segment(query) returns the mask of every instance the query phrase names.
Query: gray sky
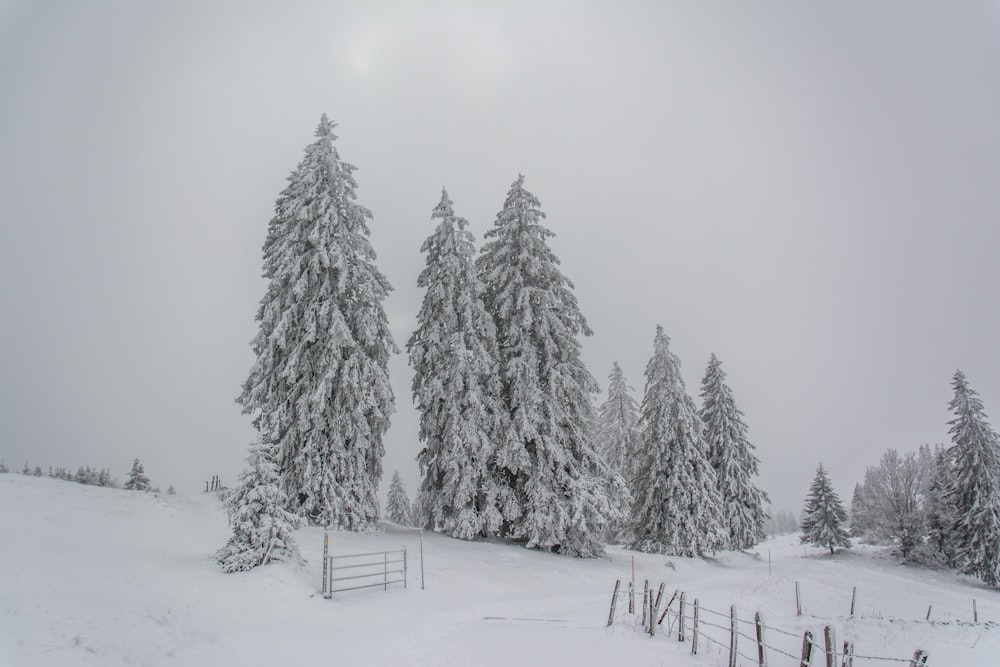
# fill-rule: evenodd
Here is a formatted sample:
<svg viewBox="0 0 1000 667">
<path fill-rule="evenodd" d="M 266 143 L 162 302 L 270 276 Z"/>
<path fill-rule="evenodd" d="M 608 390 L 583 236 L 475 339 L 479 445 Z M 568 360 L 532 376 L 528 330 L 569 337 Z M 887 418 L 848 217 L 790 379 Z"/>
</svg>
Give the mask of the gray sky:
<svg viewBox="0 0 1000 667">
<path fill-rule="evenodd" d="M 655 326 L 662 323 L 683 363 L 689 390 L 695 394 L 711 351 L 721 357 L 762 463 L 762 484 L 778 507 L 797 511 L 820 459 L 847 500 L 854 483 L 884 450 L 945 441 L 951 374 L 962 367 L 994 416 L 1000 415 L 1000 323 L 997 256 L 1000 203 L 1000 9 L 996 2 L 499 2 L 495 3 L 0 1 L 0 455 L 9 465 L 108 466 L 121 480 L 137 455 L 156 484 L 196 492 L 213 473 L 234 480 L 254 431 L 233 400 L 249 369 L 257 303 L 263 294 L 260 251 L 275 200 L 325 111 L 339 123 L 341 156 L 358 166 L 359 201 L 374 211 L 373 240 L 382 268 L 396 288 L 386 305 L 401 347 L 416 324 L 421 241 L 432 231 L 430 213 L 444 184 L 480 241 L 519 171 L 544 205 L 556 252 L 596 335 L 584 341 L 585 359 L 604 388 L 613 359 L 619 361 L 640 399 Z M 386 479 L 396 467 L 415 491 L 417 440 L 405 354 L 390 367 L 399 409 L 387 438 Z"/>
</svg>

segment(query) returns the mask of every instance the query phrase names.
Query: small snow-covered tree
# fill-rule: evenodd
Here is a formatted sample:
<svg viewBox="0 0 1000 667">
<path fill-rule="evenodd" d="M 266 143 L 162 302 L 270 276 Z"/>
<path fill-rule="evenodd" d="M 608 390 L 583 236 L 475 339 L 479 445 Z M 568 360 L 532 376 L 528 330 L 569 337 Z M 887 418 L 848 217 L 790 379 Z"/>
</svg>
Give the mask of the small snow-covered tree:
<svg viewBox="0 0 1000 667">
<path fill-rule="evenodd" d="M 176 493 L 175 489 L 173 485 L 169 485 L 167 490 L 167 494 L 170 495 L 175 495 Z"/>
<path fill-rule="evenodd" d="M 269 562 L 301 559 L 293 531 L 300 526 L 300 518 L 287 510 L 288 502 L 282 487 L 277 462 L 277 446 L 258 442 L 250 446 L 247 469 L 241 474 L 235 487 L 224 493 L 223 500 L 233 533 L 227 544 L 217 552 L 216 558 L 225 572 L 246 571 Z"/>
<path fill-rule="evenodd" d="M 977 576 L 990 586 L 1000 586 L 1000 441 L 988 421 L 983 404 L 977 392 L 970 387 L 964 374 L 958 370 L 953 379 L 954 396 L 948 406 L 955 416 L 949 423 L 953 445 L 947 450 L 954 465 L 947 494 L 955 510 L 955 519 L 952 529 L 955 540 L 955 553 L 957 564 L 963 572 Z"/>
<path fill-rule="evenodd" d="M 379 518 L 378 490 L 382 474 L 383 438 L 395 405 L 387 368 L 390 355 L 397 352 L 382 303 L 392 288 L 375 264 L 376 256 L 368 237 L 371 212 L 356 202 L 355 167 L 341 160 L 335 146 L 334 124 L 324 113 L 316 130 L 316 141 L 310 144 L 277 200 L 263 250 L 263 277 L 269 282 L 257 314 L 260 329 L 252 344 L 256 359 L 238 400 L 265 442 L 276 445 L 280 478 L 291 507 L 315 524 L 357 531 L 372 527 Z"/>
<path fill-rule="evenodd" d="M 412 519 L 411 504 L 406 492 L 405 486 L 400 477 L 398 471 L 394 471 L 394 473 L 388 493 L 385 514 L 385 516 L 388 520 L 403 526 L 408 526 L 412 524 Z"/>
<path fill-rule="evenodd" d="M 601 539 L 610 507 L 598 457 L 584 431 L 592 421 L 593 405 L 590 398 L 599 388 L 582 361 L 579 336 L 592 334 L 573 294 L 573 284 L 560 272 L 559 261 L 546 242 L 555 234 L 541 224 L 545 216 L 536 197 L 524 188 L 523 175 L 512 184 L 475 266 L 484 285 L 484 303 L 496 326 L 501 394 L 509 422 L 495 444 L 495 473 L 504 486 L 498 499 L 506 536 L 525 541 L 527 546 L 585 557 L 603 554 Z"/>
<path fill-rule="evenodd" d="M 26 461 L 23 468 L 21 472 L 23 475 L 30 476 L 31 474 L 31 469 L 29 463 Z"/>
<path fill-rule="evenodd" d="M 0 473 L 8 473 L 10 472 L 8 467 L 3 460 L 0 460 Z"/>
<path fill-rule="evenodd" d="M 759 474 L 759 461 L 753 452 L 755 448 L 749 439 L 743 413 L 737 407 L 731 389 L 725 382 L 726 375 L 717 356 L 712 353 L 701 388 L 702 407 L 699 414 L 704 425 L 704 436 L 708 445 L 709 459 L 715 473 L 728 532 L 728 548 L 742 550 L 753 547 L 765 537 L 764 524 L 767 516 L 763 505 L 770 500 L 754 481 Z"/>
<path fill-rule="evenodd" d="M 75 481 L 81 484 L 88 485 L 96 485 L 97 483 L 98 473 L 91 466 L 80 466 L 75 476 Z"/>
<path fill-rule="evenodd" d="M 138 491 L 149 491 L 152 489 L 149 478 L 144 474 L 144 468 L 137 457 L 134 462 L 128 478 L 123 485 L 123 489 Z"/>
<path fill-rule="evenodd" d="M 626 534 L 632 501 L 630 485 L 635 476 L 635 462 L 638 451 L 638 405 L 630 392 L 635 391 L 628 384 L 618 362 L 614 362 L 609 378 L 608 398 L 598 409 L 595 428 L 591 429 L 594 433 L 595 448 L 600 454 L 607 471 L 608 485 L 607 493 L 616 518 L 608 517 L 607 537 L 612 540 L 627 539 Z"/>
<path fill-rule="evenodd" d="M 410 364 L 414 370 L 413 394 L 420 417 L 420 439 L 425 443 L 417 458 L 422 477 L 418 494 L 432 528 L 462 539 L 498 534 L 502 523 L 499 501 L 505 490 L 500 487 L 490 465 L 496 439 L 501 437 L 505 415 L 500 399 L 494 323 L 482 304 L 482 287 L 474 265 L 475 245 L 465 219 L 456 215 L 447 192 L 443 188 L 441 198 L 430 217 L 439 223 L 420 249 L 426 256 L 426 266 L 418 278 L 418 286 L 426 290 L 418 316 L 418 326 L 407 343 Z"/>
<path fill-rule="evenodd" d="M 646 386 L 640 412 L 637 475 L 633 486 L 634 504 L 632 527 L 634 549 L 683 556 L 695 556 L 713 552 L 725 546 L 728 532 L 722 524 L 722 506 L 714 472 L 708 459 L 708 448 L 703 436 L 703 425 L 694 402 L 687 392 L 680 371 L 680 360 L 669 348 L 669 339 L 661 326 L 657 325 L 652 357 L 646 367 Z"/>
<path fill-rule="evenodd" d="M 114 481 L 111 477 L 110 470 L 106 468 L 102 468 L 98 474 L 96 483 L 100 486 L 105 487 L 110 487 L 114 486 Z"/>
<path fill-rule="evenodd" d="M 803 510 L 800 528 L 802 532 L 801 542 L 829 548 L 831 555 L 836 547 L 850 548 L 850 541 L 844 525 L 847 521 L 847 514 L 839 497 L 833 488 L 822 462 L 818 467 Z"/>
<path fill-rule="evenodd" d="M 631 394 L 634 389 L 630 387 L 617 361 L 615 361 L 609 377 L 608 398 L 599 408 L 597 422 L 597 435 L 598 449 L 604 461 L 612 470 L 621 474 L 628 480 L 632 479 L 634 472 L 634 466 L 630 464 L 630 457 L 636 455 L 638 444 L 638 435 L 637 426 L 639 418 L 638 404 Z"/>
</svg>

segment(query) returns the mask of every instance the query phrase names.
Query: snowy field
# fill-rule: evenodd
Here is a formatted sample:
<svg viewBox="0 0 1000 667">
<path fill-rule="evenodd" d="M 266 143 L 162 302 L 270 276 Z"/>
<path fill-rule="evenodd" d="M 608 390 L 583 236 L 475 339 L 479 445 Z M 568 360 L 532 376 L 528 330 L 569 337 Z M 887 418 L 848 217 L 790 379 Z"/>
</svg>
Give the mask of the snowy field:
<svg viewBox="0 0 1000 667">
<path fill-rule="evenodd" d="M 703 641 L 697 657 L 665 631 L 652 639 L 635 629 L 639 621 L 621 613 L 613 628 L 605 628 L 614 580 L 630 578 L 632 552 L 612 547 L 605 559 L 578 560 L 496 543 L 468 543 L 425 534 L 425 591 L 419 588 L 418 534 L 390 527 L 378 535 L 332 534 L 331 553 L 394 549 L 405 544 L 412 555 L 408 588 L 373 589 L 343 593 L 328 601 L 320 595 L 323 531 L 310 528 L 298 532 L 306 564 L 267 566 L 246 574 L 224 575 L 208 556 L 228 539 L 228 526 L 217 498 L 210 494 L 166 496 L 91 487 L 49 479 L 0 474 L 0 664 L 4 667 L 58 665 L 262 665 L 285 664 L 388 665 L 725 665 L 726 652 Z M 686 591 L 689 602 L 698 596 L 703 608 L 727 612 L 732 603 L 747 620 L 759 609 L 767 624 L 797 636 L 769 632 L 768 643 L 797 655 L 806 628 L 821 636 L 824 623 L 834 626 L 839 641 L 854 640 L 857 655 L 909 658 L 917 647 L 929 652 L 928 666 L 1000 665 L 1000 593 L 966 577 L 899 565 L 882 549 L 864 547 L 834 556 L 799 545 L 797 537 L 783 536 L 758 546 L 759 556 L 729 553 L 702 560 L 635 554 L 636 579 Z M 794 581 L 802 585 L 803 617 L 795 614 Z M 798 664 L 775 652 L 768 657 L 771 667 Z M 907 663 L 855 659 L 857 667 Z M 849 617 L 852 587 L 857 587 L 856 616 Z M 972 624 L 972 598 L 977 600 L 980 623 Z M 704 621 L 729 624 L 705 612 Z M 923 620 L 931 604 L 931 623 Z"/>
</svg>

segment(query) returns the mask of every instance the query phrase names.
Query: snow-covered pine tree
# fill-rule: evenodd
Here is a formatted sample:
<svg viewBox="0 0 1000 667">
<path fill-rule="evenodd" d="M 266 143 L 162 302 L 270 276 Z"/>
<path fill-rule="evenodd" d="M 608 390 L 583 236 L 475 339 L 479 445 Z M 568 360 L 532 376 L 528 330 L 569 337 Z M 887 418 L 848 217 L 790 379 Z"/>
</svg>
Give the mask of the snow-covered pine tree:
<svg viewBox="0 0 1000 667">
<path fill-rule="evenodd" d="M 802 533 L 801 542 L 829 548 L 832 555 L 835 547 L 850 548 L 850 541 L 847 533 L 843 526 L 847 521 L 847 514 L 839 497 L 833 488 L 822 462 L 818 467 L 803 511 L 800 526 Z"/>
<path fill-rule="evenodd" d="M 631 394 L 634 390 L 628 383 L 616 360 L 609 375 L 608 398 L 598 409 L 597 430 L 597 438 L 599 451 L 604 461 L 610 469 L 623 475 L 627 481 L 634 477 L 634 465 L 630 465 L 630 457 L 637 453 L 639 411 L 638 404 Z"/>
<path fill-rule="evenodd" d="M 524 176 L 519 176 L 512 186 L 475 264 L 485 288 L 484 302 L 496 325 L 500 380 L 504 408 L 509 416 L 509 427 L 496 444 L 496 473 L 504 484 L 504 493 L 499 499 L 506 536 L 526 541 L 528 548 L 548 549 L 578 556 L 593 556 L 604 552 L 600 539 L 610 508 L 598 457 L 584 431 L 592 421 L 593 406 L 590 397 L 599 387 L 582 362 L 579 336 L 591 333 L 574 295 L 572 283 L 559 271 L 559 261 L 546 242 L 554 234 L 541 224 L 545 216 L 536 197 L 524 188 Z"/>
<path fill-rule="evenodd" d="M 8 467 L 3 460 L 0 460 L 0 473 L 8 473 L 10 472 Z"/>
<path fill-rule="evenodd" d="M 324 114 L 302 161 L 288 178 L 289 184 L 278 197 L 263 251 L 263 275 L 269 283 L 257 314 L 259 332 L 252 344 L 256 359 L 238 400 L 265 442 L 276 446 L 282 485 L 291 508 L 318 525 L 359 531 L 373 526 L 379 517 L 378 487 L 382 476 L 383 438 L 395 405 L 388 374 L 388 359 L 396 350 L 382 303 L 392 287 L 375 265 L 376 255 L 368 239 L 370 211 L 356 203 L 355 167 L 341 160 L 335 146 L 334 123 Z"/>
<path fill-rule="evenodd" d="M 626 539 L 632 500 L 629 488 L 635 474 L 634 464 L 638 450 L 638 405 L 630 392 L 635 391 L 628 383 L 616 360 L 609 376 L 608 398 L 596 411 L 596 423 L 593 429 L 595 448 L 600 454 L 607 471 L 609 501 L 617 518 L 608 517 L 607 539 L 617 541 Z"/>
<path fill-rule="evenodd" d="M 438 225 L 420 248 L 426 255 L 426 266 L 418 278 L 418 286 L 426 290 L 418 317 L 418 326 L 407 343 L 410 364 L 414 370 L 413 395 L 420 417 L 420 438 L 425 444 L 417 457 L 422 477 L 418 496 L 432 528 L 462 539 L 498 534 L 502 521 L 498 506 L 501 490 L 489 466 L 496 438 L 501 436 L 505 415 L 500 399 L 494 322 L 483 306 L 481 283 L 474 265 L 475 248 L 472 234 L 466 229 L 467 221 L 456 214 L 445 189 L 431 215 Z"/>
<path fill-rule="evenodd" d="M 990 586 L 1000 586 L 1000 441 L 988 421 L 983 404 L 977 392 L 969 386 L 966 376 L 958 370 L 953 379 L 954 396 L 948 405 L 955 417 L 948 422 L 953 445 L 947 450 L 954 465 L 947 494 L 955 510 L 955 521 L 952 528 L 955 540 L 955 553 L 957 565 L 963 572 L 977 576 Z"/>
<path fill-rule="evenodd" d="M 301 520 L 297 515 L 287 510 L 288 500 L 282 487 L 277 460 L 277 445 L 259 441 L 250 447 L 247 469 L 241 474 L 235 488 L 224 493 L 223 500 L 233 533 L 227 544 L 217 552 L 216 559 L 226 572 L 246 571 L 273 561 L 300 559 L 294 532 Z"/>
<path fill-rule="evenodd" d="M 646 367 L 646 387 L 640 411 L 637 475 L 633 485 L 634 505 L 632 525 L 634 549 L 680 556 L 704 555 L 725 547 L 728 533 L 723 523 L 723 510 L 714 472 L 708 459 L 708 447 L 703 436 L 703 425 L 694 402 L 687 392 L 680 371 L 680 360 L 669 350 L 669 339 L 661 326 L 657 325 L 652 356 Z"/>
<path fill-rule="evenodd" d="M 408 526 L 412 525 L 412 517 L 411 504 L 402 481 L 397 470 L 394 472 L 388 493 L 385 514 L 386 519 L 399 525 Z"/>
<path fill-rule="evenodd" d="M 149 478 L 144 474 L 144 468 L 137 457 L 134 462 L 128 478 L 122 487 L 127 490 L 144 491 L 149 491 L 152 489 Z"/>
<path fill-rule="evenodd" d="M 173 485 L 169 485 L 167 490 L 167 494 L 170 495 L 175 495 L 176 493 L 175 489 Z"/>
<path fill-rule="evenodd" d="M 759 461 L 752 451 L 756 448 L 749 440 L 743 413 L 737 407 L 730 388 L 725 382 L 726 375 L 718 358 L 712 353 L 701 387 L 702 406 L 699 414 L 704 424 L 704 436 L 708 446 L 709 460 L 716 474 L 717 485 L 721 495 L 724 515 L 728 524 L 728 548 L 745 551 L 765 538 L 764 523 L 767 517 L 763 504 L 769 501 L 767 494 L 756 486 L 755 479 L 759 474 Z"/>
</svg>

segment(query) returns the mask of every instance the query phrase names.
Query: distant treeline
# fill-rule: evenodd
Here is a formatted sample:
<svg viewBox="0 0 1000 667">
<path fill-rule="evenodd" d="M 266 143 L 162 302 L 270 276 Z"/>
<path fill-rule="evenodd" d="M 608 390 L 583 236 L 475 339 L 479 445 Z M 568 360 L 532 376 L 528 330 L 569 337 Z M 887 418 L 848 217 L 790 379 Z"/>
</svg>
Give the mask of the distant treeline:
<svg viewBox="0 0 1000 667">
<path fill-rule="evenodd" d="M 80 466 L 74 474 L 71 469 L 59 467 L 55 468 L 49 467 L 47 477 L 75 482 L 87 485 L 109 487 L 118 487 L 117 481 L 111 477 L 110 470 L 106 468 L 97 469 L 90 466 Z M 41 467 L 36 465 L 32 468 L 26 461 L 20 473 L 29 476 L 40 477 L 45 476 Z M 9 473 L 10 469 L 4 462 L 0 460 L 0 473 Z"/>
<path fill-rule="evenodd" d="M 124 485 L 119 485 L 118 481 L 112 477 L 109 468 L 96 469 L 90 466 L 80 466 L 74 474 L 71 469 L 59 467 L 54 468 L 49 467 L 47 476 L 51 478 L 80 483 L 86 485 L 144 491 L 159 493 L 160 489 L 151 485 L 149 478 L 145 476 L 142 464 L 136 459 Z M 27 476 L 41 477 L 45 476 L 40 466 L 31 467 L 26 461 L 20 473 Z M 10 473 L 9 467 L 0 459 L 0 473 Z M 167 494 L 175 494 L 172 484 L 168 489 Z"/>
</svg>

